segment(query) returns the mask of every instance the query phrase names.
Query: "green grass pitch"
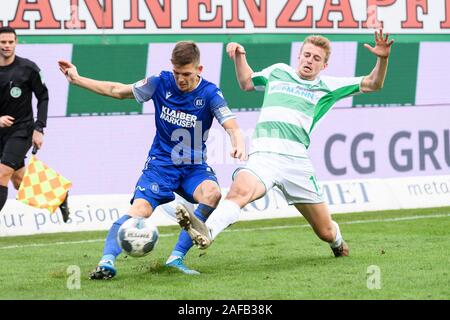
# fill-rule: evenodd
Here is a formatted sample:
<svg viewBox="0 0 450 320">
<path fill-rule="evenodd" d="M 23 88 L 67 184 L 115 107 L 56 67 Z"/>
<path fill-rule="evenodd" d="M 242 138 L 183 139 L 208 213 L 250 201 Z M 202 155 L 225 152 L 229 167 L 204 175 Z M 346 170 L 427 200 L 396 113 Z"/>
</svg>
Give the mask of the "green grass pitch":
<svg viewBox="0 0 450 320">
<path fill-rule="evenodd" d="M 188 255 L 186 262 L 189 266 L 201 272 L 200 276 L 189 276 L 164 268 L 164 263 L 177 239 L 179 228 L 175 226 L 159 228 L 160 238 L 156 249 L 148 256 L 141 258 L 120 256 L 117 262 L 118 275 L 110 281 L 94 281 L 88 279 L 88 273 L 93 269 L 101 255 L 106 231 L 53 234 L 0 238 L 0 299 L 144 299 L 161 300 L 222 299 L 229 300 L 252 299 L 258 300 L 351 299 L 450 299 L 450 207 L 440 208 L 344 214 L 334 215 L 334 219 L 340 224 L 343 235 L 350 247 L 350 257 L 335 259 L 327 244 L 319 240 L 303 218 L 293 218 L 238 222 L 218 237 L 210 248 L 203 252 L 194 247 Z M 79 286 L 76 278 L 77 267 L 81 272 Z"/>
</svg>

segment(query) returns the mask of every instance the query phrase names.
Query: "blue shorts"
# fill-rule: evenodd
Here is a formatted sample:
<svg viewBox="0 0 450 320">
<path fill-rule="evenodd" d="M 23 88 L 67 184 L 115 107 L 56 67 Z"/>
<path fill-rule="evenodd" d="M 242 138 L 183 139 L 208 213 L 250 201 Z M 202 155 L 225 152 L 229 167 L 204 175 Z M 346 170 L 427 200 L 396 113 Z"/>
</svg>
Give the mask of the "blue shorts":
<svg viewBox="0 0 450 320">
<path fill-rule="evenodd" d="M 218 184 L 217 178 L 212 168 L 205 164 L 188 165 L 178 166 L 174 165 L 164 166 L 156 166 L 149 164 L 147 169 L 144 170 L 136 185 L 134 195 L 131 201 L 132 204 L 135 199 L 144 199 L 148 201 L 154 210 L 157 206 L 174 200 L 175 198 L 174 191 L 192 204 L 197 202 L 193 199 L 193 194 L 196 188 L 205 180 L 212 180 Z"/>
</svg>

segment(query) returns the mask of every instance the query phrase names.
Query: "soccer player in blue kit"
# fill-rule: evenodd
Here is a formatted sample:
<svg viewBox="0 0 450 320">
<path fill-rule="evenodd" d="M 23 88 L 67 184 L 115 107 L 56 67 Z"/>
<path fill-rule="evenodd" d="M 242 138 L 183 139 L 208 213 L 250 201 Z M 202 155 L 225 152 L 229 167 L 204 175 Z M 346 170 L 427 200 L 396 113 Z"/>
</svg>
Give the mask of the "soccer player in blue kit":
<svg viewBox="0 0 450 320">
<path fill-rule="evenodd" d="M 190 41 L 181 41 L 176 44 L 171 57 L 173 72 L 165 71 L 130 85 L 114 82 L 100 81 L 80 76 L 75 66 L 69 62 L 63 60 L 58 62 L 60 69 L 70 83 L 102 95 L 120 99 L 135 99 L 140 103 L 153 100 L 155 107 L 156 134 L 141 176 L 137 183 L 129 212 L 117 220 L 110 229 L 106 239 L 102 258 L 95 269 L 90 275 L 90 279 L 110 279 L 116 275 L 115 260 L 122 251 L 116 239 L 118 230 L 123 223 L 132 217 L 150 217 L 155 208 L 175 199 L 174 191 L 190 202 L 199 204 L 194 214 L 204 222 L 218 204 L 221 194 L 215 173 L 206 162 L 206 154 L 205 139 L 215 117 L 230 136 L 232 146 L 231 157 L 246 160 L 245 142 L 234 116 L 228 107 L 220 89 L 200 76 L 203 67 L 200 63 L 200 52 L 197 45 Z M 184 257 L 193 244 L 189 235 L 183 230 L 165 266 L 174 267 L 187 274 L 200 274 L 196 271 L 189 269 L 184 263 Z"/>
</svg>

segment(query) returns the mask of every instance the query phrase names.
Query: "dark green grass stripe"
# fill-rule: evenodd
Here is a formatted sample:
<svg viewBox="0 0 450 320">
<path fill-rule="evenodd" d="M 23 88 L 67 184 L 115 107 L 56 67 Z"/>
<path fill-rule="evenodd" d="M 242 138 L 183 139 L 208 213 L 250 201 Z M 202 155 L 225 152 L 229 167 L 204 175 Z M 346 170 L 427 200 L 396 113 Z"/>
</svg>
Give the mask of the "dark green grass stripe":
<svg viewBox="0 0 450 320">
<path fill-rule="evenodd" d="M 353 98 L 353 106 L 365 105 L 372 106 L 407 105 L 415 105 L 417 75 L 418 69 L 419 43 L 397 43 L 393 46 L 390 57 L 387 74 L 383 89 L 378 92 L 358 95 Z M 355 74 L 361 76 L 370 74 L 376 62 L 376 57 L 363 47 L 363 43 L 358 43 L 357 64 Z"/>
<path fill-rule="evenodd" d="M 73 49 L 72 61 L 77 67 L 80 75 L 98 80 L 124 83 L 125 84 L 131 84 L 144 78 L 146 73 L 147 55 L 148 49 L 148 45 L 75 45 Z M 94 114 L 104 115 L 107 114 L 133 114 L 142 112 L 142 106 L 132 99 L 126 100 L 118 100 L 108 97 L 101 96 L 72 85 L 69 90 L 68 106 L 67 111 L 68 115 Z"/>
<path fill-rule="evenodd" d="M 220 86 L 228 103 L 231 108 L 261 108 L 264 95 L 264 92 L 245 92 L 240 89 L 236 77 L 234 63 L 227 55 L 224 47 L 222 63 Z M 246 44 L 245 46 L 247 59 L 250 66 L 255 73 L 276 63 L 290 63 L 290 59 L 291 43 L 281 44 L 268 43 L 263 46 L 256 44 Z"/>
</svg>

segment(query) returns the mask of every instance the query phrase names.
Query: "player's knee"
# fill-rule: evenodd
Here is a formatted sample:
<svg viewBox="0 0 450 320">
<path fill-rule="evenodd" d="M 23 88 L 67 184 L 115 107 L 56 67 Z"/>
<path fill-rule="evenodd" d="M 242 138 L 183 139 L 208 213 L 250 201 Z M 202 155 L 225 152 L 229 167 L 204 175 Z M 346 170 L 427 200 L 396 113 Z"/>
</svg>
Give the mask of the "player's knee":
<svg viewBox="0 0 450 320">
<path fill-rule="evenodd" d="M 324 241 L 329 243 L 334 241 L 335 240 L 334 237 L 333 229 L 331 226 L 327 228 L 322 228 L 320 229 L 316 232 L 319 238 Z"/>
<path fill-rule="evenodd" d="M 211 187 L 207 188 L 203 191 L 204 203 L 206 203 L 212 206 L 214 206 L 218 204 L 222 196 L 220 191 L 219 188 L 215 187 Z"/>
<path fill-rule="evenodd" d="M 13 175 L 14 171 L 13 169 L 8 167 L 4 165 L 0 165 L 0 182 L 2 185 L 6 185 L 11 179 L 12 175 Z"/>
<path fill-rule="evenodd" d="M 144 201 L 134 201 L 134 202 L 130 209 L 129 214 L 130 216 L 135 217 L 140 217 L 147 218 L 151 216 L 152 212 L 152 210 L 150 204 Z"/>
<path fill-rule="evenodd" d="M 151 211 L 146 210 L 142 209 L 142 210 L 135 209 L 135 210 L 129 212 L 129 215 L 134 218 L 149 218 L 151 215 Z"/>
<path fill-rule="evenodd" d="M 250 186 L 234 185 L 230 190 L 227 196 L 227 200 L 232 200 L 240 202 L 244 202 L 248 199 L 250 199 L 253 191 L 251 187 Z"/>
</svg>

